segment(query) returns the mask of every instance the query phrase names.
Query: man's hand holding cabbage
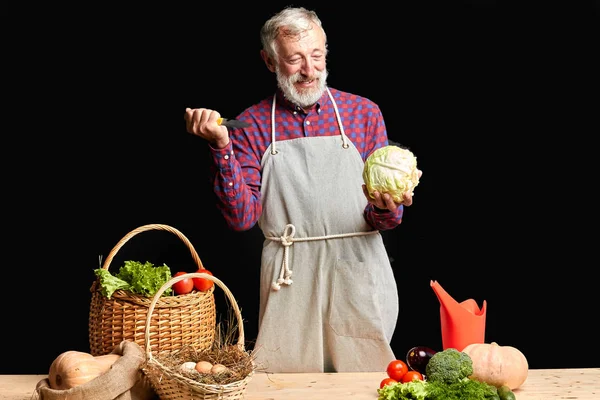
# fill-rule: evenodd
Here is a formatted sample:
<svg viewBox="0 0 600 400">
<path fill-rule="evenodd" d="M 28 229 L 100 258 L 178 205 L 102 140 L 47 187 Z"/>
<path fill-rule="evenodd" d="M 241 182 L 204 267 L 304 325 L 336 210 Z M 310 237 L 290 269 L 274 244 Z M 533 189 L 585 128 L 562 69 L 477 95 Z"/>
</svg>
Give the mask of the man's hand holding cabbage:
<svg viewBox="0 0 600 400">
<path fill-rule="evenodd" d="M 410 206 L 413 200 L 414 190 L 418 184 L 422 173 L 417 167 L 417 159 L 410 150 L 394 145 L 388 145 L 374 151 L 365 162 L 363 173 L 363 191 L 368 201 L 379 209 L 394 211 L 401 205 Z"/>
</svg>

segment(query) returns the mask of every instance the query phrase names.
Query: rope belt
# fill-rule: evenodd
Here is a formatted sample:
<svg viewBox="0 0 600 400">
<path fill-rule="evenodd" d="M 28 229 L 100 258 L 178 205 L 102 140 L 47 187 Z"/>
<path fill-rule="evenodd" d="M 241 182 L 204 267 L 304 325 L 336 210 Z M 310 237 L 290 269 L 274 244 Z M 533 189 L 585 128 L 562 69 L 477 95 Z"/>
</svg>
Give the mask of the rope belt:
<svg viewBox="0 0 600 400">
<path fill-rule="evenodd" d="M 288 249 L 292 246 L 294 242 L 298 242 L 329 239 L 369 235 L 378 233 L 380 231 L 377 230 L 365 232 L 360 232 L 341 234 L 337 234 L 321 236 L 301 238 L 294 238 L 295 232 L 295 226 L 292 224 L 287 224 L 281 237 L 264 236 L 267 239 L 280 242 L 284 247 L 284 252 L 282 265 L 279 277 L 276 282 L 273 282 L 272 289 L 276 291 L 280 290 L 282 284 L 291 285 L 293 282 L 291 278 L 292 272 L 289 266 L 288 259 Z"/>
</svg>

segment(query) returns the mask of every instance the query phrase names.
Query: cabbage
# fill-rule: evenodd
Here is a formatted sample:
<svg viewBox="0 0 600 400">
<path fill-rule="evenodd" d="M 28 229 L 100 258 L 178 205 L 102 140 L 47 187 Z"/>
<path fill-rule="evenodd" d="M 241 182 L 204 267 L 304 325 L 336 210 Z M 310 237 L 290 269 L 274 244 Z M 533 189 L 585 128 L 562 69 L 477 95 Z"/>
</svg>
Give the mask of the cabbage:
<svg viewBox="0 0 600 400">
<path fill-rule="evenodd" d="M 366 185 L 370 197 L 374 199 L 373 192 L 377 191 L 382 194 L 386 193 L 390 194 L 396 203 L 402 203 L 404 193 L 413 193 L 414 189 L 419 184 L 419 179 L 417 171 L 417 161 L 415 156 L 410 150 L 393 145 L 387 145 L 376 150 L 369 156 L 365 162 L 363 173 L 363 179 Z"/>
</svg>

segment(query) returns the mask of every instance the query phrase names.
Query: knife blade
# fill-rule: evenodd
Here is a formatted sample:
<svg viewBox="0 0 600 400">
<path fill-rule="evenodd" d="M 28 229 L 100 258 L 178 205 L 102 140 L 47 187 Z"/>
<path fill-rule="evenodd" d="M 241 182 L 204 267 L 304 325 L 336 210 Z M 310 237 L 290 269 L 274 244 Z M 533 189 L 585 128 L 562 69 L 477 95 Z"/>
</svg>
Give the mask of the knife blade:
<svg viewBox="0 0 600 400">
<path fill-rule="evenodd" d="M 217 121 L 218 124 L 224 126 L 234 128 L 246 128 L 251 126 L 251 124 L 243 121 L 233 119 L 219 118 Z"/>
</svg>

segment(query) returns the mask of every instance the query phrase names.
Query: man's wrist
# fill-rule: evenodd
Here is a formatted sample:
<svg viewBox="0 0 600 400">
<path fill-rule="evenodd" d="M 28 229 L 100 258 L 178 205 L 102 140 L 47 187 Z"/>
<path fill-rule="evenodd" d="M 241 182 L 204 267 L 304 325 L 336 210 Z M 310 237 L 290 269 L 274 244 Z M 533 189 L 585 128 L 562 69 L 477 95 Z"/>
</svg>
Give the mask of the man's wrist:
<svg viewBox="0 0 600 400">
<path fill-rule="evenodd" d="M 211 147 L 212 147 L 215 149 L 221 150 L 225 148 L 226 148 L 230 141 L 229 137 L 226 138 L 222 140 L 218 140 L 213 142 L 210 142 Z"/>
<path fill-rule="evenodd" d="M 373 204 L 373 208 L 375 212 L 379 213 L 383 213 L 390 212 L 390 210 L 386 209 L 382 209 L 374 205 Z"/>
</svg>

